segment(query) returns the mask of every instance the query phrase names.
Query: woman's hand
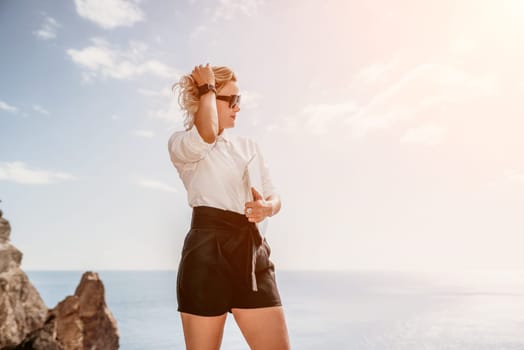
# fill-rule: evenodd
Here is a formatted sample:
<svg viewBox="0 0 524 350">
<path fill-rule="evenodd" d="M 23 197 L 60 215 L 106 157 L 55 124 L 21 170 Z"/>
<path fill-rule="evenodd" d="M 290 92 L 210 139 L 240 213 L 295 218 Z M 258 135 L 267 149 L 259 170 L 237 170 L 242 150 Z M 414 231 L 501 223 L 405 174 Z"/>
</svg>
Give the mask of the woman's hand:
<svg viewBox="0 0 524 350">
<path fill-rule="evenodd" d="M 198 86 L 200 86 L 203 84 L 210 84 L 215 85 L 215 78 L 214 73 L 212 69 L 207 62 L 206 66 L 200 65 L 195 67 L 191 74 L 191 76 Z"/>
<path fill-rule="evenodd" d="M 272 215 L 272 210 L 273 210 L 271 202 L 265 200 L 259 192 L 253 187 L 251 188 L 253 195 L 254 201 L 245 203 L 245 214 L 249 221 L 257 223 L 263 220 L 267 217 Z"/>
</svg>

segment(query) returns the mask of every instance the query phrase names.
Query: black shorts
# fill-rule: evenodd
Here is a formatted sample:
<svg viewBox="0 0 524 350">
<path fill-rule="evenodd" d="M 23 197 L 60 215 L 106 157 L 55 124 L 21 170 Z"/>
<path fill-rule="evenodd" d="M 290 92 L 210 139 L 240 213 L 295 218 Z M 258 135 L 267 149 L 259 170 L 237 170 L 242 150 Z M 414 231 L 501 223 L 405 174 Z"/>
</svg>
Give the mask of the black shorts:
<svg viewBox="0 0 524 350">
<path fill-rule="evenodd" d="M 227 312 L 232 313 L 231 308 L 256 308 L 282 305 L 275 277 L 275 266 L 269 258 L 271 249 L 265 238 L 261 236 L 255 223 L 249 221 L 245 215 L 232 211 L 206 206 L 195 206 L 192 213 L 191 228 L 185 237 L 178 269 L 176 286 L 178 307 L 177 311 L 205 316 L 217 316 Z"/>
</svg>

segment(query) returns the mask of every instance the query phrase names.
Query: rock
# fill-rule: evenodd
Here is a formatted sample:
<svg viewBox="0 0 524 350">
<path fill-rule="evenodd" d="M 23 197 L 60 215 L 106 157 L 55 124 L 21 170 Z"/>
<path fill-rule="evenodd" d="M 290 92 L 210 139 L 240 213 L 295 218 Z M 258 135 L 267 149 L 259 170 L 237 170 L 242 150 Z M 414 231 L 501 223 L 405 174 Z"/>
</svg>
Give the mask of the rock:
<svg viewBox="0 0 524 350">
<path fill-rule="evenodd" d="M 3 218 L 3 213 L 0 209 L 0 243 L 4 243 L 9 241 L 10 234 L 11 228 L 9 222 Z"/>
<path fill-rule="evenodd" d="M 119 348 L 119 336 L 116 321 L 105 303 L 104 287 L 97 273 L 88 271 L 84 273 L 74 295 L 68 296 L 49 311 L 44 325 L 30 333 L 20 344 L 1 349 L 4 350 L 111 350 Z"/>
<path fill-rule="evenodd" d="M 83 274 L 80 282 L 75 291 L 75 295 L 67 297 L 48 312 L 55 317 L 57 328 L 57 336 L 68 350 L 85 349 L 99 349 L 110 350 L 119 348 L 119 336 L 116 319 L 115 319 L 105 303 L 105 292 L 103 284 L 97 273 L 88 271 Z"/>
<path fill-rule="evenodd" d="M 2 217 L 4 215 L 0 209 L 0 273 L 5 272 L 9 270 L 13 270 L 19 267 L 21 263 L 22 257 L 22 253 L 15 247 L 10 243 L 10 237 L 11 227 L 8 221 Z"/>
<path fill-rule="evenodd" d="M 38 292 L 29 281 L 26 275 L 20 268 L 22 253 L 8 242 L 11 228 L 8 221 L 3 218 L 0 210 L 0 241 L 0 260 L 0 350 L 19 350 L 23 349 L 46 350 L 111 350 L 119 348 L 119 335 L 116 320 L 106 305 L 104 286 L 97 273 L 89 271 L 84 272 L 74 294 L 65 298 L 52 309 L 47 309 Z"/>
<path fill-rule="evenodd" d="M 0 348 L 19 343 L 32 331 L 41 327 L 46 319 L 48 309 L 38 292 L 31 283 L 26 275 L 20 268 L 22 257 L 22 253 L 10 243 L 10 234 L 11 228 L 9 222 L 2 217 L 3 213 L 0 210 Z"/>
<path fill-rule="evenodd" d="M 32 350 L 30 349 L 39 350 L 67 350 L 61 343 L 57 341 L 56 334 L 56 322 L 54 322 L 54 316 L 50 316 L 46 321 L 43 327 L 37 329 L 31 332 L 20 344 L 3 348 L 1 350 Z"/>
</svg>

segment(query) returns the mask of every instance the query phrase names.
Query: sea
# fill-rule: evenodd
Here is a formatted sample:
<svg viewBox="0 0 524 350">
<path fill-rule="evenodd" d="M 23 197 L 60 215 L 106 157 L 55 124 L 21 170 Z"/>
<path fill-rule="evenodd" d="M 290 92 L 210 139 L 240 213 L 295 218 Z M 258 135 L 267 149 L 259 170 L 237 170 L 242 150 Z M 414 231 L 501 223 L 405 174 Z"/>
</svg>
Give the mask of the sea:
<svg viewBox="0 0 524 350">
<path fill-rule="evenodd" d="M 364 350 L 442 350 L 446 349 L 469 350 L 524 350 L 524 271 L 507 270 L 419 271 L 390 271 L 368 270 L 328 271 L 276 270 L 276 277 L 283 305 L 292 349 L 303 350 L 347 349 Z M 176 308 L 176 271 L 102 271 L 97 271 L 104 284 L 107 304 L 117 321 L 120 338 L 120 350 L 152 350 L 185 349 L 181 320 Z M 53 307 L 68 295 L 72 295 L 84 271 L 25 271 L 49 308 Z M 221 349 L 232 350 L 250 349 L 232 315 L 228 313 Z"/>
</svg>

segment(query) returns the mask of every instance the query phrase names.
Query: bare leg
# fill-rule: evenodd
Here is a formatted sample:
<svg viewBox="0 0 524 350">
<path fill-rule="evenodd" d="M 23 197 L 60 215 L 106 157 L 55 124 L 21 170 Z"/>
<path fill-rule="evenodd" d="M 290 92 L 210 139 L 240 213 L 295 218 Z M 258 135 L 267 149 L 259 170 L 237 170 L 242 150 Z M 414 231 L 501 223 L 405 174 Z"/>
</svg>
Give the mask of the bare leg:
<svg viewBox="0 0 524 350">
<path fill-rule="evenodd" d="M 288 333 L 282 306 L 270 307 L 247 309 L 231 308 L 236 322 L 249 345 L 252 350 L 289 350 L 290 348 Z"/>
<path fill-rule="evenodd" d="M 183 328 L 186 346 L 186 350 L 220 350 L 227 313 L 217 316 L 201 316 L 180 312 Z"/>
</svg>

